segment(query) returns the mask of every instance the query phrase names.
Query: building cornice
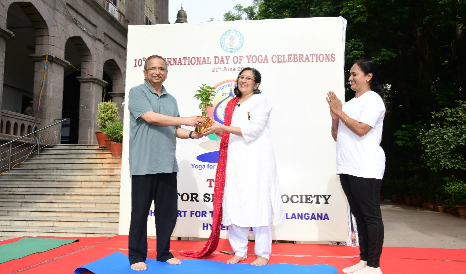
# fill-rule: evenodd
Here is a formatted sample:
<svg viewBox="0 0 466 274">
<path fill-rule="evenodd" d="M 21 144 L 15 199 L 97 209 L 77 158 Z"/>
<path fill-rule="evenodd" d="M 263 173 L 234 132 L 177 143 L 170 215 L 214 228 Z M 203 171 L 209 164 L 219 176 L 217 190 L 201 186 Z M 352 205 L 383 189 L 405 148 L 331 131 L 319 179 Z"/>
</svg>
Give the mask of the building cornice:
<svg viewBox="0 0 466 274">
<path fill-rule="evenodd" d="M 112 15 L 102 6 L 95 0 L 82 0 L 87 4 L 100 15 L 108 22 L 113 26 L 121 33 L 127 36 L 128 29 L 124 26 Z"/>
<path fill-rule="evenodd" d="M 58 57 L 52 55 L 48 55 L 48 62 L 52 62 L 57 64 L 63 67 L 64 68 L 68 67 L 70 64 L 71 63 Z M 38 62 L 45 61 L 47 57 L 47 54 L 30 54 L 29 56 L 33 61 Z"/>
<path fill-rule="evenodd" d="M 125 92 L 109 92 L 108 94 L 113 97 L 123 97 L 125 96 Z"/>
<path fill-rule="evenodd" d="M 89 77 L 79 76 L 75 78 L 81 83 L 93 83 L 103 87 L 107 86 L 108 84 L 107 82 L 101 79 L 93 77 Z"/>
<path fill-rule="evenodd" d="M 5 39 L 6 40 L 10 39 L 11 38 L 15 37 L 14 33 L 9 30 L 1 28 L 0 29 L 0 37 Z"/>
</svg>

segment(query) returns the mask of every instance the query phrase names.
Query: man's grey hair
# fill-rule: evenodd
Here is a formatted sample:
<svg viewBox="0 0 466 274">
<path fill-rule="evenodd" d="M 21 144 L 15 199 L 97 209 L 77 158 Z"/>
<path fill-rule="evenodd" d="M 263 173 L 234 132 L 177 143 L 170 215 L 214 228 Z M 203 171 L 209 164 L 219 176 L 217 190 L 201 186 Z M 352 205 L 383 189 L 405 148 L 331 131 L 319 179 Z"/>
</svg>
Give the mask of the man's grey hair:
<svg viewBox="0 0 466 274">
<path fill-rule="evenodd" d="M 147 65 L 149 60 L 156 58 L 160 59 L 164 62 L 167 72 L 168 70 L 168 68 L 166 60 L 161 56 L 157 55 L 152 55 L 148 57 L 145 61 L 144 66 L 144 70 L 147 70 Z"/>
</svg>

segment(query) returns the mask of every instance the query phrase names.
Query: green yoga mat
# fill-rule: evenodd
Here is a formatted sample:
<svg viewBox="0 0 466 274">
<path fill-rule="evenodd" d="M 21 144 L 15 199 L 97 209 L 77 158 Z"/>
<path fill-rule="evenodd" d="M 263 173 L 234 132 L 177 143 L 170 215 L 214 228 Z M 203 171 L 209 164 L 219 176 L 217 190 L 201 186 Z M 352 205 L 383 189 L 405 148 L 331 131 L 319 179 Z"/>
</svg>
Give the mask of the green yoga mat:
<svg viewBox="0 0 466 274">
<path fill-rule="evenodd" d="M 69 244 L 78 240 L 76 239 L 66 239 L 44 238 L 23 238 L 15 242 L 8 244 L 0 245 L 0 264 L 6 262 L 16 259 L 22 258 L 35 253 L 39 253 L 54 249 L 63 245 Z"/>
</svg>

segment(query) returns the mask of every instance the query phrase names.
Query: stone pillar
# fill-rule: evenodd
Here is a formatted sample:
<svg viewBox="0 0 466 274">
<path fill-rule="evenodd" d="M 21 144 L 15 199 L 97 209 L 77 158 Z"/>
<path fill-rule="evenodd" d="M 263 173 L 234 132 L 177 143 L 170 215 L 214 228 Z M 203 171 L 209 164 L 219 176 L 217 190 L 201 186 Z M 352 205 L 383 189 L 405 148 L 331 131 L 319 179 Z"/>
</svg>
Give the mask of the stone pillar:
<svg viewBox="0 0 466 274">
<path fill-rule="evenodd" d="M 40 96 L 40 102 L 39 117 L 42 121 L 42 122 L 38 129 L 48 126 L 56 122 L 56 120 L 62 118 L 64 73 L 65 68 L 71 64 L 67 61 L 52 55 L 40 54 L 29 54 L 30 58 L 35 62 L 33 95 L 34 106 L 33 104 L 33 113 L 36 113 L 39 97 Z M 44 76 L 44 71 L 46 59 L 47 58 L 46 78 L 43 86 L 42 95 L 41 93 L 41 89 Z M 52 130 L 56 130 L 56 128 L 52 128 Z"/>
<path fill-rule="evenodd" d="M 96 124 L 96 118 L 98 107 L 98 103 L 102 102 L 102 88 L 108 84 L 107 82 L 97 78 L 80 76 L 75 78 L 80 82 L 80 100 L 79 121 L 79 125 L 78 144 L 97 144 L 97 140 L 95 136 L 95 131 L 99 130 Z"/>
<path fill-rule="evenodd" d="M 6 48 L 6 41 L 14 36 L 13 32 L 10 31 L 6 29 L 0 28 L 0 120 L 1 118 L 1 113 L 2 105 L 3 93 L 4 73 L 5 60 Z"/>
<path fill-rule="evenodd" d="M 156 0 L 156 7 L 155 14 L 157 18 L 157 24 L 168 24 L 169 22 L 169 1 L 167 0 Z M 172 24 L 176 22 L 171 22 Z"/>
<path fill-rule="evenodd" d="M 124 97 L 125 93 L 123 92 L 109 92 L 111 93 L 107 93 L 112 97 L 112 102 L 114 102 L 116 103 L 118 108 L 118 112 L 122 121 L 124 120 L 124 104 L 123 106 L 124 101 Z"/>
<path fill-rule="evenodd" d="M 126 3 L 126 14 L 125 21 L 126 21 L 128 25 L 144 25 L 145 23 L 145 16 L 144 12 L 145 8 L 145 0 L 132 0 L 130 1 L 125 1 Z"/>
</svg>

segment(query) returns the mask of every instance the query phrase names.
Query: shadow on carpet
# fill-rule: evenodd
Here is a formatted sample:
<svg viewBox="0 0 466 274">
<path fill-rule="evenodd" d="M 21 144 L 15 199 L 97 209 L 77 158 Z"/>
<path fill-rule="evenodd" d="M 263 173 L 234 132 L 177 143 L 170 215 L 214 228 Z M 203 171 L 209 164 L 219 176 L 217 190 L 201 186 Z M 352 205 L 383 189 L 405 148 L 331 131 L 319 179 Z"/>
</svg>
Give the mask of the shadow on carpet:
<svg viewBox="0 0 466 274">
<path fill-rule="evenodd" d="M 294 273 L 300 273 L 304 274 L 308 273 L 317 274 L 337 274 L 338 272 L 335 267 L 328 265 L 313 265 L 307 266 L 303 265 L 283 264 L 271 264 L 259 267 L 246 264 L 241 264 L 229 265 L 225 263 L 215 261 L 199 260 L 183 260 L 181 265 L 170 265 L 166 263 L 157 261 L 153 259 L 146 259 L 148 270 L 143 273 L 164 273 L 177 274 L 186 273 L 195 274 L 216 273 L 229 274 L 238 273 L 243 271 L 252 274 L 266 273 L 271 274 Z M 96 261 L 76 269 L 74 274 L 81 274 L 89 271 L 95 274 L 113 274 L 138 273 L 142 272 L 136 271 L 131 270 L 127 256 L 119 252 L 115 253 Z"/>
</svg>

